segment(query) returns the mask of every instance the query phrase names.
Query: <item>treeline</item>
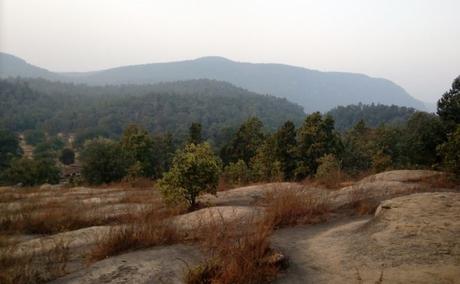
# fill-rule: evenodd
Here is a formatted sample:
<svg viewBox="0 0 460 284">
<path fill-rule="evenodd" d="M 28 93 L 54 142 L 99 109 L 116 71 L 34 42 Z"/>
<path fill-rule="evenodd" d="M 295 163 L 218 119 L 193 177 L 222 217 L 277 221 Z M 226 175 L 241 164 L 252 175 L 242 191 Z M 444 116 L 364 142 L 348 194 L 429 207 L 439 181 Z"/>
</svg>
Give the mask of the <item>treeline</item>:
<svg viewBox="0 0 460 284">
<path fill-rule="evenodd" d="M 125 128 L 120 138 L 108 138 L 98 137 L 85 141 L 79 150 L 84 182 L 96 184 L 122 180 L 134 180 L 140 177 L 155 179 L 163 177 L 162 182 L 169 190 L 172 184 L 179 186 L 189 180 L 194 180 L 193 185 L 187 184 L 192 192 L 199 192 L 200 180 L 207 180 L 207 176 L 211 176 L 214 189 L 216 170 L 221 178 L 234 185 L 260 181 L 287 180 L 299 180 L 311 177 L 326 180 L 334 179 L 334 175 L 345 174 L 353 176 L 363 172 L 378 172 L 389 169 L 408 168 L 426 168 L 443 169 L 460 175 L 460 76 L 454 82 L 451 89 L 442 96 L 438 103 L 437 115 L 420 112 L 413 113 L 405 124 L 397 125 L 381 125 L 376 128 L 370 127 L 361 119 L 352 128 L 342 133 L 336 130 L 332 116 L 315 113 L 308 115 L 298 128 L 293 122 L 288 120 L 274 132 L 267 131 L 262 121 L 256 117 L 249 118 L 236 129 L 216 152 L 206 144 L 207 138 L 203 134 L 205 128 L 199 122 L 188 125 L 188 133 L 181 143 L 174 143 L 174 137 L 170 134 L 152 134 L 142 125 L 131 125 Z M 16 135 L 4 130 L 0 134 L 1 147 L 0 151 L 2 178 L 5 183 L 17 181 L 17 177 L 31 169 L 40 168 L 38 162 L 54 160 L 45 159 L 47 155 L 33 155 L 39 160 L 22 158 Z M 41 144 L 42 140 L 58 149 L 59 145 L 55 137 L 47 135 L 43 136 L 28 132 L 25 139 Z M 37 176 L 43 181 L 42 172 L 37 172 Z M 205 168 L 198 170 L 204 165 L 208 165 L 212 170 Z"/>
<path fill-rule="evenodd" d="M 365 122 L 368 127 L 376 128 L 383 124 L 395 126 L 405 124 L 416 111 L 414 108 L 391 105 L 391 106 L 379 104 L 364 104 L 360 103 L 356 105 L 339 106 L 330 110 L 327 114 L 331 115 L 335 121 L 335 127 L 338 131 L 342 132 L 350 129 L 362 120 Z"/>
<path fill-rule="evenodd" d="M 255 116 L 261 119 L 268 130 L 275 130 L 283 121 L 290 120 L 300 123 L 305 114 L 301 107 L 284 99 L 252 93 L 227 83 L 211 80 L 196 80 L 148 85 L 130 85 L 95 87 L 65 83 L 52 82 L 38 79 L 34 80 L 11 79 L 0 81 L 0 126 L 14 132 L 20 132 L 30 129 L 39 129 L 52 135 L 62 132 L 67 133 L 75 133 L 79 140 L 78 136 L 89 137 L 93 136 L 118 137 L 129 124 L 137 124 L 155 134 L 168 132 L 179 139 L 185 139 L 188 126 L 187 122 L 196 121 L 202 123 L 204 131 L 203 135 L 215 145 L 219 146 L 224 142 L 236 127 L 249 117 Z"/>
</svg>

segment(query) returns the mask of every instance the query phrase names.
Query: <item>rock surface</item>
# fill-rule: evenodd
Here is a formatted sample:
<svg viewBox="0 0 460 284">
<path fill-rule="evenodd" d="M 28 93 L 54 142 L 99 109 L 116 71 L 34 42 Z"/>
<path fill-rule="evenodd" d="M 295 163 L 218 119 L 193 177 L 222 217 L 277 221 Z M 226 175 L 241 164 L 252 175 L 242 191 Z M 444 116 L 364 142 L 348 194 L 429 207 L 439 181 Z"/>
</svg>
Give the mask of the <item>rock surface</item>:
<svg viewBox="0 0 460 284">
<path fill-rule="evenodd" d="M 420 193 L 397 198 L 383 202 L 374 217 L 309 227 L 290 228 L 278 231 L 273 237 L 273 243 L 290 257 L 292 267 L 276 282 L 284 283 L 459 283 L 460 275 L 460 199 L 460 193 Z"/>
<path fill-rule="evenodd" d="M 193 267 L 201 262 L 202 256 L 198 249 L 192 246 L 180 245 L 172 245 L 174 246 L 157 247 L 150 249 L 140 251 L 136 251 L 113 257 L 94 263 L 90 267 L 68 275 L 50 283 L 92 283 L 96 284 L 101 283 L 166 283 L 170 284 L 179 283 L 183 283 L 183 279 L 187 267 Z"/>
</svg>

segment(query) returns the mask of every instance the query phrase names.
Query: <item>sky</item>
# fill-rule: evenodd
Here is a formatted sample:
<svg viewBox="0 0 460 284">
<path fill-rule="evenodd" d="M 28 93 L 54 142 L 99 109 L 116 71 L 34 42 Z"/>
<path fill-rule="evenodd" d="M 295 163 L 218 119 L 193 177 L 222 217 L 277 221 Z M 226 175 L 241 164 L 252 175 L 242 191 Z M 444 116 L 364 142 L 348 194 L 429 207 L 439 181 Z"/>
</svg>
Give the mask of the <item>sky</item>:
<svg viewBox="0 0 460 284">
<path fill-rule="evenodd" d="M 405 88 L 412 96 L 427 102 L 434 102 L 449 88 L 454 78 L 460 74 L 460 0 L 341 0 L 171 0 L 163 1 L 149 0 L 0 0 L 0 51 L 21 57 L 30 63 L 54 71 L 90 71 L 126 65 L 183 60 L 207 56 L 221 56 L 237 61 L 261 63 L 282 63 L 324 71 L 339 71 L 359 73 L 391 80 Z"/>
</svg>

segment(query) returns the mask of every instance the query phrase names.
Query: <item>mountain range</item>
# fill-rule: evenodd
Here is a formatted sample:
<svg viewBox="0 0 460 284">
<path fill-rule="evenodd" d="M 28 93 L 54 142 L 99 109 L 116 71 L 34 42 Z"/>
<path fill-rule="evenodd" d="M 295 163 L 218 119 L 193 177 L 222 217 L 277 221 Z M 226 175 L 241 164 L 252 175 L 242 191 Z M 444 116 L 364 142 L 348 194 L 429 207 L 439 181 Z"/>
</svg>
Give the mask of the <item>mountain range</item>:
<svg viewBox="0 0 460 284">
<path fill-rule="evenodd" d="M 306 112 L 319 111 L 326 111 L 336 106 L 362 103 L 366 104 L 371 103 L 391 104 L 412 107 L 422 110 L 426 109 L 423 103 L 409 95 L 403 88 L 388 80 L 380 78 L 375 78 L 360 74 L 340 72 L 325 72 L 281 64 L 266 64 L 237 62 L 221 57 L 204 57 L 192 60 L 163 63 L 156 63 L 126 66 L 91 72 L 53 72 L 30 64 L 18 57 L 4 53 L 0 53 L 0 77 L 14 77 L 41 78 L 54 81 L 81 83 L 93 85 L 149 84 L 196 79 L 211 79 L 228 82 L 253 92 L 285 98 L 302 106 Z"/>
</svg>

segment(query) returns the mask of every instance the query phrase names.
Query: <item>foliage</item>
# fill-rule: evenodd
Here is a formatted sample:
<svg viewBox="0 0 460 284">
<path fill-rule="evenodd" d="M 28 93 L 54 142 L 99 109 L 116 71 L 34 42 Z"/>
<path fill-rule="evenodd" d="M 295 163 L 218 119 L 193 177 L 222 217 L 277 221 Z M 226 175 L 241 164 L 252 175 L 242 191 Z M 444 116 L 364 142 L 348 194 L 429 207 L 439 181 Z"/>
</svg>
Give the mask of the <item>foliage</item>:
<svg viewBox="0 0 460 284">
<path fill-rule="evenodd" d="M 449 135 L 448 141 L 443 144 L 439 146 L 439 151 L 443 158 L 445 168 L 450 171 L 454 173 L 458 176 L 460 176 L 460 124 L 457 124 L 456 131 Z"/>
<path fill-rule="evenodd" d="M 323 118 L 319 112 L 317 112 L 307 116 L 302 126 L 298 129 L 297 134 L 298 145 L 297 148 L 299 159 L 298 165 L 296 171 L 297 178 L 303 178 L 307 176 L 315 174 L 318 166 L 318 159 L 327 154 L 338 154 L 341 150 L 342 146 L 340 142 L 339 137 L 334 130 L 334 121 L 329 115 Z"/>
<path fill-rule="evenodd" d="M 0 80 L 0 125 L 13 131 L 21 131 L 29 129 L 43 129 L 51 135 L 62 132 L 67 133 L 75 133 L 75 147 L 81 147 L 85 140 L 100 137 L 113 138 L 120 135 L 126 126 L 133 123 L 142 126 L 154 135 L 169 132 L 178 140 L 186 140 L 190 121 L 200 121 L 204 130 L 203 137 L 208 137 L 218 149 L 227 142 L 226 137 L 219 134 L 222 128 L 235 128 L 250 116 L 257 116 L 269 129 L 274 130 L 284 121 L 289 120 L 300 122 L 304 115 L 303 109 L 299 106 L 280 98 L 252 93 L 227 83 L 210 80 L 195 80 L 148 85 L 129 85 L 94 87 L 83 85 L 54 82 L 37 79 L 12 79 L 8 80 Z"/>
<path fill-rule="evenodd" d="M 349 175 L 356 175 L 361 172 L 369 170 L 372 165 L 372 156 L 374 151 L 375 131 L 367 127 L 364 120 L 360 120 L 356 125 L 342 136 L 343 150 L 341 157 L 342 161 L 342 166 Z"/>
<path fill-rule="evenodd" d="M 74 163 L 75 159 L 75 154 L 73 150 L 69 148 L 63 148 L 61 152 L 59 157 L 59 161 L 65 165 L 69 165 Z"/>
<path fill-rule="evenodd" d="M 275 141 L 272 137 L 268 137 L 262 145 L 258 148 L 255 156 L 251 160 L 251 176 L 254 181 L 278 181 L 283 179 L 283 173 L 281 168 L 281 164 L 276 158 L 274 150 L 273 152 Z"/>
<path fill-rule="evenodd" d="M 17 136 L 13 133 L 7 130 L 0 129 L 0 175 L 5 169 L 9 167 L 9 165 L 12 159 L 20 157 L 22 154 L 22 150 L 19 145 L 19 140 Z"/>
<path fill-rule="evenodd" d="M 383 124 L 396 126 L 404 124 L 416 111 L 414 108 L 411 108 L 393 105 L 372 104 L 368 105 L 362 103 L 355 105 L 339 106 L 329 111 L 328 114 L 332 116 L 335 122 L 335 126 L 338 131 L 343 132 L 350 129 L 362 120 L 367 125 L 372 128 L 375 128 Z"/>
<path fill-rule="evenodd" d="M 440 100 L 438 101 L 437 106 L 437 113 L 440 117 L 446 124 L 450 132 L 455 131 L 456 124 L 460 124 L 460 75 L 452 82 L 452 88 L 448 92 L 444 93 Z"/>
<path fill-rule="evenodd" d="M 126 162 L 121 153 L 121 147 L 119 143 L 105 138 L 98 138 L 86 142 L 83 150 L 81 154 L 82 170 L 82 174 L 86 181 L 91 184 L 99 184 L 122 180 L 126 173 Z"/>
<path fill-rule="evenodd" d="M 315 177 L 318 181 L 326 185 L 333 186 L 336 182 L 336 181 L 340 180 L 341 174 L 341 167 L 340 163 L 337 159 L 333 154 L 327 154 L 322 157 L 318 159 L 318 168 Z"/>
<path fill-rule="evenodd" d="M 152 139 L 147 131 L 141 127 L 136 125 L 129 125 L 124 131 L 120 143 L 123 157 L 126 159 L 129 166 L 136 164 L 140 167 L 138 170 L 138 175 L 148 177 L 159 176 L 155 171 L 155 166 L 154 143 Z"/>
<path fill-rule="evenodd" d="M 405 147 L 405 152 L 411 164 L 416 166 L 419 165 L 430 166 L 439 163 L 440 161 L 436 151 L 437 146 L 441 144 L 445 141 L 444 129 L 439 117 L 435 116 L 436 115 L 420 112 L 416 112 L 409 120 L 404 133 L 405 139 L 404 143 Z"/>
<path fill-rule="evenodd" d="M 263 124 L 259 119 L 255 117 L 251 117 L 242 124 L 232 139 L 228 144 L 224 146 L 221 152 L 221 156 L 225 163 L 231 162 L 235 162 L 241 159 L 247 164 L 251 163 L 250 162 L 251 158 L 255 156 L 257 149 L 262 143 L 264 139 L 264 133 L 262 132 Z"/>
<path fill-rule="evenodd" d="M 294 178 L 294 176 L 296 165 L 296 159 L 297 159 L 295 151 L 296 151 L 296 131 L 294 123 L 289 120 L 282 125 L 274 135 L 274 150 L 275 160 L 279 161 L 280 165 L 283 175 L 284 180 L 290 180 Z"/>
<path fill-rule="evenodd" d="M 202 133 L 202 127 L 200 123 L 192 123 L 192 124 L 189 129 L 189 132 L 188 143 L 199 144 L 203 142 Z"/>
<path fill-rule="evenodd" d="M 223 172 L 223 176 L 227 182 L 234 186 L 237 185 L 242 185 L 247 184 L 250 180 L 250 171 L 248 167 L 244 161 L 240 159 L 236 162 L 231 162 L 226 166 L 225 167 Z"/>
<path fill-rule="evenodd" d="M 372 166 L 373 170 L 377 173 L 385 171 L 390 169 L 392 165 L 392 160 L 390 156 L 386 154 L 381 150 L 378 150 L 372 157 Z"/>
<path fill-rule="evenodd" d="M 34 130 L 28 130 L 24 132 L 24 137 L 27 144 L 32 145 L 36 145 L 42 143 L 46 141 L 46 137 L 45 133 L 41 130 L 36 129 Z"/>
<path fill-rule="evenodd" d="M 22 184 L 27 186 L 31 186 L 39 184 L 48 183 L 54 184 L 59 182 L 59 171 L 52 160 L 48 159 L 39 159 L 19 158 L 21 159 L 16 159 L 11 162 L 11 166 L 6 170 L 4 176 L 4 180 L 9 184 Z"/>
<path fill-rule="evenodd" d="M 167 201 L 174 202 L 179 202 L 185 199 L 191 208 L 196 207 L 196 199 L 200 194 L 205 192 L 212 193 L 216 193 L 221 166 L 221 162 L 213 153 L 209 143 L 197 144 L 199 145 L 191 144 L 186 145 L 184 149 L 178 151 L 174 157 L 171 169 L 164 176 L 159 182 L 161 191 Z"/>
</svg>

